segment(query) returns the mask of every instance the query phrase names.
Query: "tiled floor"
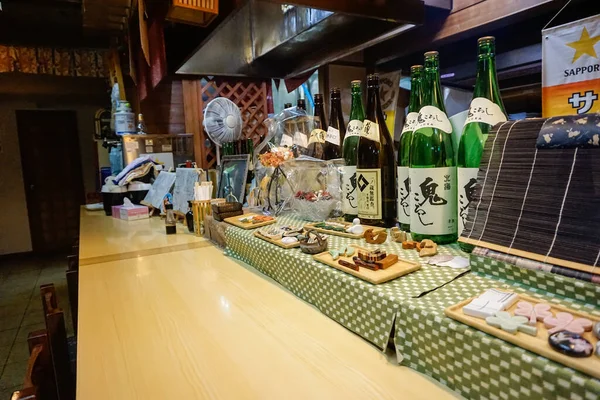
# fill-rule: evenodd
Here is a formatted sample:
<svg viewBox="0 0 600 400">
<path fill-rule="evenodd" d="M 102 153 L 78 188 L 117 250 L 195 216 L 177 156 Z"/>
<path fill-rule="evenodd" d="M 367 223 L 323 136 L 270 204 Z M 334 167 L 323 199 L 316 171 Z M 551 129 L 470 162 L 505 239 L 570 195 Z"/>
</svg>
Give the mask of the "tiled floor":
<svg viewBox="0 0 600 400">
<path fill-rule="evenodd" d="M 12 392 L 22 386 L 29 355 L 27 340 L 28 333 L 32 331 L 45 328 L 39 286 L 46 283 L 54 283 L 56 289 L 60 307 L 64 310 L 68 336 L 73 335 L 65 273 L 67 267 L 66 255 L 55 256 L 0 259 L 0 400 L 10 399 Z"/>
</svg>

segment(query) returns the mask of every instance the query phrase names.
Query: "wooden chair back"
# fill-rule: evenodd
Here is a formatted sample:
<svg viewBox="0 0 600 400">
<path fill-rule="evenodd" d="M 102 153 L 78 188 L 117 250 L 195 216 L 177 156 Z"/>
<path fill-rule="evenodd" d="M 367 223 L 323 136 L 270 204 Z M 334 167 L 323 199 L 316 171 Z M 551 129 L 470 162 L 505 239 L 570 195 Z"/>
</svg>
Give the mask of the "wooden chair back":
<svg viewBox="0 0 600 400">
<path fill-rule="evenodd" d="M 54 372 L 52 366 L 47 333 L 45 329 L 29 333 L 28 340 L 30 353 L 23 388 L 13 393 L 11 400 L 57 400 L 57 395 L 56 384 L 54 380 Z"/>
<path fill-rule="evenodd" d="M 75 336 L 77 336 L 78 324 L 78 285 L 79 263 L 78 256 L 67 256 L 68 268 L 66 272 L 67 285 L 68 289 L 69 301 L 71 311 L 71 315 Z"/>
<path fill-rule="evenodd" d="M 48 340 L 58 395 L 58 400 L 75 400 L 75 382 L 70 365 L 64 314 L 62 310 L 58 307 L 58 302 L 54 286 L 53 284 L 47 284 L 40 287 L 42 301 L 45 318 Z"/>
</svg>

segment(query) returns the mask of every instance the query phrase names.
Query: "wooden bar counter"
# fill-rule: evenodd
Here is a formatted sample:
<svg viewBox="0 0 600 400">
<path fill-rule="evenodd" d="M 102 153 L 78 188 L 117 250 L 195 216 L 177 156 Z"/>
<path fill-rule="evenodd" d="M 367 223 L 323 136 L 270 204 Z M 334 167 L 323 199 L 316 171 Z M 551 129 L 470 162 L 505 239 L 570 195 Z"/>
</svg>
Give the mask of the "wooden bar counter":
<svg viewBox="0 0 600 400">
<path fill-rule="evenodd" d="M 203 247 L 209 245 L 206 240 L 188 232 L 186 227 L 181 224 L 177 225 L 178 233 L 174 235 L 165 235 L 164 220 L 158 217 L 134 221 L 126 221 L 106 216 L 103 211 L 89 211 L 82 207 L 80 213 L 80 228 L 79 261 L 80 265 L 85 265 L 132 258 L 141 256 Z"/>
<path fill-rule="evenodd" d="M 456 396 L 427 378 L 407 368 L 396 365 L 378 350 L 266 278 L 225 257 L 219 249 L 210 245 L 203 248 L 158 254 L 84 266 L 80 267 L 77 379 L 77 399 L 100 399 L 375 399 L 448 399 Z"/>
</svg>

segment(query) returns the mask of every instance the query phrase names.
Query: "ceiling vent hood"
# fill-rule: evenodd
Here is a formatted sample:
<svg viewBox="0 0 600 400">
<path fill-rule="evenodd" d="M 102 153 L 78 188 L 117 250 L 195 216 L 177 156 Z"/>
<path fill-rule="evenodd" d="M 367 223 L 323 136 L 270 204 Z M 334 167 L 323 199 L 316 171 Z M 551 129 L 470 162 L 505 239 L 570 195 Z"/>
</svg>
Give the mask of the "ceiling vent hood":
<svg viewBox="0 0 600 400">
<path fill-rule="evenodd" d="M 293 6 L 266 0 L 248 0 L 228 16 L 176 71 L 180 74 L 242 76 L 270 78 L 283 78 L 296 76 L 390 38 L 410 29 L 423 22 L 425 7 L 421 0 L 297 0 Z"/>
</svg>

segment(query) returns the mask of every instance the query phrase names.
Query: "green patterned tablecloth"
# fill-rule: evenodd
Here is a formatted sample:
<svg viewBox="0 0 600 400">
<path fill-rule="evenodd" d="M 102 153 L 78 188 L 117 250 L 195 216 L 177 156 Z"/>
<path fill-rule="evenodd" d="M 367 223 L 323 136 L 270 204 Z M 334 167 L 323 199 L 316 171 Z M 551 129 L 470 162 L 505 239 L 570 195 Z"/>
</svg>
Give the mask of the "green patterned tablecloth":
<svg viewBox="0 0 600 400">
<path fill-rule="evenodd" d="M 321 263 L 314 261 L 312 256 L 301 252 L 299 248 L 286 250 L 254 236 L 254 230 L 245 230 L 231 226 L 226 231 L 227 255 L 245 262 L 277 281 L 302 299 L 316 306 L 325 314 L 382 349 L 387 346 L 399 304 L 406 299 L 419 296 L 447 283 L 466 271 L 425 265 L 420 270 L 398 279 L 379 285 L 374 285 Z M 329 235 L 328 244 L 331 250 L 350 244 L 373 248 L 383 247 L 405 259 L 420 261 L 416 250 L 403 250 L 400 244 L 389 241 L 382 245 L 369 245 L 363 240 L 352 239 Z M 277 225 L 287 225 L 302 226 L 305 222 L 290 216 L 278 217 Z M 440 253 L 455 254 L 462 254 L 457 245 L 441 247 Z"/>
<path fill-rule="evenodd" d="M 392 335 L 399 362 L 430 376 L 466 397 L 476 399 L 539 399 L 543 398 L 595 400 L 600 399 L 600 381 L 568 368 L 444 316 L 445 308 L 493 287 L 503 287 L 600 316 L 600 310 L 595 302 L 580 302 L 559 295 L 560 290 L 548 292 L 498 277 L 491 278 L 468 273 L 468 270 L 456 270 L 425 265 L 418 271 L 383 284 L 374 285 L 313 260 L 312 256 L 303 253 L 298 249 L 285 250 L 253 236 L 253 230 L 244 230 L 231 226 L 226 231 L 227 255 L 245 262 L 277 281 L 304 300 L 316 306 L 325 314 L 382 349 L 386 347 Z M 329 250 L 351 244 L 374 248 L 363 241 L 329 235 Z M 415 250 L 403 250 L 399 244 L 387 242 L 382 246 L 406 259 L 420 261 Z M 304 223 L 293 216 L 278 217 L 277 225 L 300 225 Z M 440 253 L 463 254 L 456 245 L 440 246 Z"/>
<path fill-rule="evenodd" d="M 473 274 L 468 274 L 423 297 L 416 299 L 408 299 L 401 304 L 396 319 L 394 341 L 398 356 L 402 363 L 443 383 L 467 398 L 512 399 L 598 399 L 600 395 L 600 381 L 566 367 L 444 316 L 444 309 L 465 299 L 479 294 L 489 288 L 505 288 L 543 299 L 548 302 L 559 304 L 600 316 L 600 310 L 592 305 L 579 303 L 559 296 L 536 293 L 508 281 L 495 280 Z"/>
</svg>

